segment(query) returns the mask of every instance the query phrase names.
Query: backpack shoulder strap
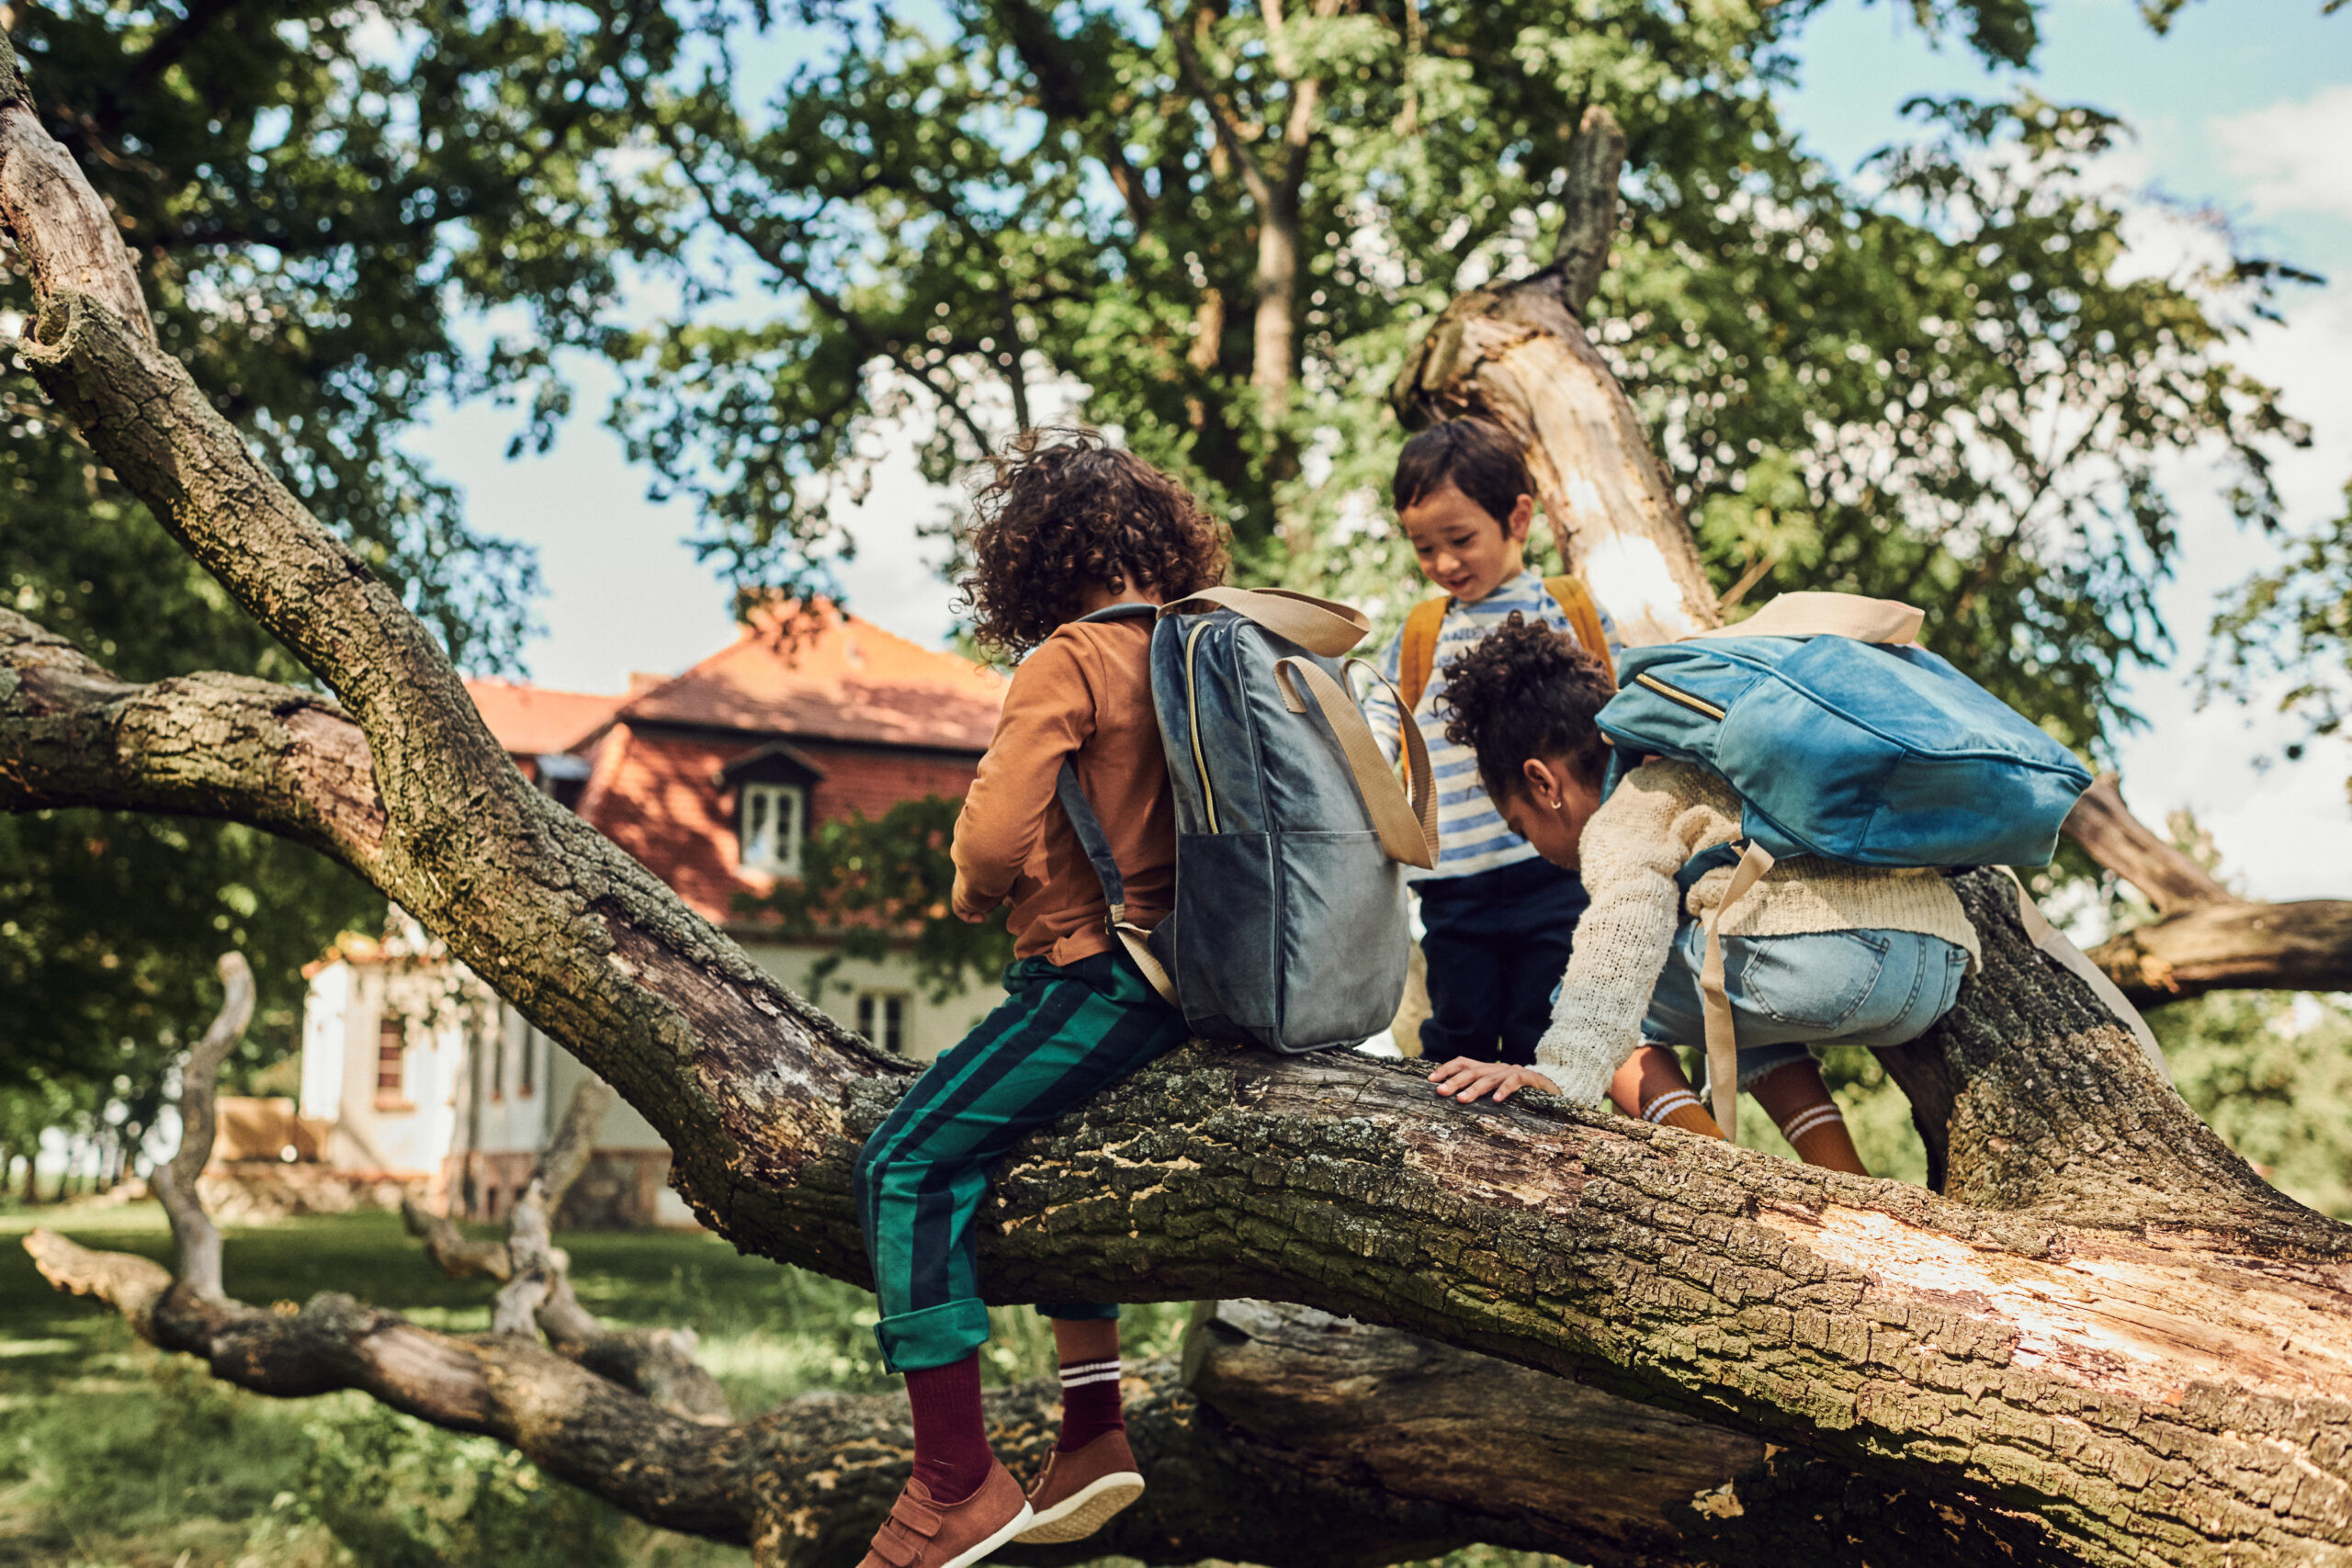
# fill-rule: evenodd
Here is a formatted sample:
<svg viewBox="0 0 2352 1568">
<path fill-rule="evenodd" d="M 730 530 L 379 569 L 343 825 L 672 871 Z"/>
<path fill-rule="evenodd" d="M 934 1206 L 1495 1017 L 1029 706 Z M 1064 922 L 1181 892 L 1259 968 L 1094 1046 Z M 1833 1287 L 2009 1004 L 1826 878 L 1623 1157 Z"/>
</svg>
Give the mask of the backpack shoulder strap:
<svg viewBox="0 0 2352 1568">
<path fill-rule="evenodd" d="M 1102 885 L 1108 908 L 1106 927 L 1145 978 L 1170 1006 L 1179 1005 L 1173 983 L 1161 963 L 1146 943 L 1148 933 L 1126 921 L 1124 881 L 1104 830 L 1085 795 L 1071 761 L 1065 759 L 1057 774 L 1057 796 Z"/>
<path fill-rule="evenodd" d="M 1449 599 L 1443 596 L 1421 602 L 1408 615 L 1401 635 L 1399 682 L 1403 713 L 1408 723 L 1432 675 L 1437 644 Z"/>
<path fill-rule="evenodd" d="M 1579 576 L 1569 575 L 1546 579 L 1544 584 L 1570 623 L 1586 650 L 1597 658 L 1614 686 L 1613 660 L 1609 650 L 1606 632 L 1596 603 Z"/>
</svg>

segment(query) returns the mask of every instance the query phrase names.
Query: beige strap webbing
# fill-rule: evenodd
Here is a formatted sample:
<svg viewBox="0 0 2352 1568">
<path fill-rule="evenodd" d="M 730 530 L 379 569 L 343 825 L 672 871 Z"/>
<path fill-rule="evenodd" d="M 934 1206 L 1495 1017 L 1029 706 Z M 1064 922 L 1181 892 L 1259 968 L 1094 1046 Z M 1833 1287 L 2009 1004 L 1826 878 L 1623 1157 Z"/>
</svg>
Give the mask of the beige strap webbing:
<svg viewBox="0 0 2352 1568">
<path fill-rule="evenodd" d="M 1750 617 L 1736 624 L 1690 634 L 1680 640 L 1751 636 L 1804 637 L 1832 634 L 1864 642 L 1886 644 L 1914 644 L 1925 616 L 1922 609 L 1896 602 L 1828 592 L 1799 592 L 1781 594 Z"/>
<path fill-rule="evenodd" d="M 1714 1117 L 1727 1140 L 1735 1140 L 1738 1091 L 1735 1021 L 1726 989 L 1721 926 L 1730 908 L 1775 863 L 1772 854 L 1751 841 L 1733 871 L 1724 896 L 1707 918 L 1706 945 L 1702 972 L 1702 1009 L 1710 1093 Z"/>
<path fill-rule="evenodd" d="M 2160 1045 L 2151 1028 L 2107 974 L 2049 921 L 2013 868 L 2002 868 L 2018 888 L 2019 921 L 2037 949 L 2081 979 L 2133 1035 L 2147 1060 L 2168 1085 L 2173 1081 Z"/>
<path fill-rule="evenodd" d="M 1130 958 L 1161 998 L 1171 1007 L 1181 1007 L 1172 979 L 1147 944 L 1148 931 L 1114 917 L 1111 928 Z"/>
<path fill-rule="evenodd" d="M 1412 783 L 1410 794 L 1391 771 L 1356 703 L 1322 668 L 1305 660 L 1288 657 L 1275 662 L 1277 683 L 1288 710 L 1295 714 L 1306 714 L 1310 695 L 1340 745 L 1371 821 L 1389 859 L 1422 868 L 1434 868 L 1438 854 L 1437 809 L 1429 757 L 1417 726 L 1409 722 L 1401 727 L 1408 768 Z"/>
<path fill-rule="evenodd" d="M 1362 613 L 1344 604 L 1283 590 L 1254 590 L 1218 586 L 1204 589 L 1160 609 L 1160 616 L 1198 612 L 1204 607 L 1227 609 L 1320 657 L 1337 658 L 1347 654 L 1367 635 L 1371 623 Z"/>
</svg>

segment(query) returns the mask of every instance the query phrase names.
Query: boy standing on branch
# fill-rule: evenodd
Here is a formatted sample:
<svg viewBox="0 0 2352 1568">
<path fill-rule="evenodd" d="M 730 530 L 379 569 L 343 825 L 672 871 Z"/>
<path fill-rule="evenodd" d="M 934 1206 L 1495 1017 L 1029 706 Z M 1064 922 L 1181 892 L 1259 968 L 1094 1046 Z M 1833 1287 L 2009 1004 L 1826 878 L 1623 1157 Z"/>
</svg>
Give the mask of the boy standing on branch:
<svg viewBox="0 0 2352 1568">
<path fill-rule="evenodd" d="M 1426 429 L 1405 444 L 1393 482 L 1393 503 L 1421 570 L 1446 595 L 1419 604 L 1382 655 L 1381 667 L 1428 744 L 1438 795 L 1442 854 L 1433 870 L 1408 874 L 1420 900 L 1431 1017 L 1421 1025 L 1420 1054 L 1433 1062 L 1460 1057 L 1528 1065 L 1550 1020 L 1549 997 L 1567 961 L 1587 896 L 1576 873 L 1551 865 L 1506 825 L 1483 786 L 1472 750 L 1448 739 L 1440 707 L 1447 689 L 1443 668 L 1479 643 L 1514 614 L 1564 634 L 1608 667 L 1619 647 L 1616 630 L 1576 577 L 1540 579 L 1524 566 L 1524 550 L 1533 517 L 1532 484 L 1520 446 L 1492 423 L 1464 418 Z M 1385 684 L 1363 700 L 1365 716 L 1393 764 L 1398 755 L 1405 716 Z"/>
<path fill-rule="evenodd" d="M 1123 1427 L 1116 1306 L 1084 1303 L 1048 1303 L 1063 1375 L 1063 1420 L 1057 1447 L 1025 1496 L 992 1453 L 985 1434 L 977 1350 L 989 1332 L 978 1285 L 972 1220 L 992 1167 L 1023 1136 L 1185 1040 L 1184 1018 L 1162 1000 L 1114 937 L 1102 886 L 1056 794 L 1065 761 L 1096 808 L 1125 880 L 1126 920 L 1148 929 L 1170 909 L 1174 886 L 1174 811 L 1148 677 L 1151 616 L 1080 620 L 1113 604 L 1171 603 L 1221 581 L 1226 563 L 1219 531 L 1180 484 L 1090 432 L 1020 435 L 980 495 L 966 592 L 978 641 L 1023 659 L 954 833 L 954 912 L 975 922 L 1009 897 L 1016 960 L 1004 978 L 1008 999 L 925 1072 L 864 1145 L 854 1186 L 881 1310 L 876 1332 L 888 1367 L 905 1375 L 914 1420 L 914 1472 L 860 1568 L 967 1568 L 1011 1540 L 1061 1543 L 1088 1536 L 1144 1491 Z"/>
</svg>

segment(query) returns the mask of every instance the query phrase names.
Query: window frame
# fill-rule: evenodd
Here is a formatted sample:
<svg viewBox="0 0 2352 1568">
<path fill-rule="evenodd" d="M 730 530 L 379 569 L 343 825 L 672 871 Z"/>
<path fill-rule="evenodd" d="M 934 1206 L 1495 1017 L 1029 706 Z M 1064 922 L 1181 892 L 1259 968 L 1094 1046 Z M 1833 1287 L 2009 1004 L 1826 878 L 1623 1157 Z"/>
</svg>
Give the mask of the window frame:
<svg viewBox="0 0 2352 1568">
<path fill-rule="evenodd" d="M 807 836 L 808 807 L 808 787 L 805 784 L 747 781 L 738 785 L 736 818 L 739 871 L 797 880 L 802 873 L 802 847 Z M 772 858 L 755 858 L 754 801 L 765 802 L 776 828 L 768 840 L 784 840 Z M 781 818 L 773 817 L 778 807 L 788 801 L 789 808 Z"/>
<path fill-rule="evenodd" d="M 855 1031 L 872 1043 L 894 1055 L 904 1055 L 912 1020 L 912 997 L 909 991 L 876 987 L 859 990 L 855 998 L 854 1015 Z"/>
<path fill-rule="evenodd" d="M 379 1016 L 375 1058 L 374 1108 L 382 1111 L 411 1111 L 415 1108 L 408 1094 L 406 1020 L 401 1015 L 388 1010 Z M 388 1088 L 386 1075 L 389 1063 L 391 1077 Z"/>
</svg>

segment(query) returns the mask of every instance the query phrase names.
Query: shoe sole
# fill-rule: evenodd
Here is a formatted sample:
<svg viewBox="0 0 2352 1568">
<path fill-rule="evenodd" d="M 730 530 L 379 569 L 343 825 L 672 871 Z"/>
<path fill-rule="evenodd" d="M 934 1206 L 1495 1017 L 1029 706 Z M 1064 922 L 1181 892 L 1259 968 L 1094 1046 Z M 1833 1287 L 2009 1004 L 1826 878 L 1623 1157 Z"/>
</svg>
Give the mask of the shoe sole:
<svg viewBox="0 0 2352 1568">
<path fill-rule="evenodd" d="M 938 1568 L 970 1568 L 1010 1542 L 1033 1523 L 1035 1516 L 1032 1507 L 1024 1501 L 1021 1512 L 998 1531 L 986 1540 L 944 1563 Z"/>
<path fill-rule="evenodd" d="M 1055 1544 L 1080 1540 L 1098 1531 L 1111 1517 L 1135 1502 L 1145 1491 L 1145 1482 L 1139 1473 L 1129 1472 L 1106 1474 L 1052 1508 L 1035 1516 L 1019 1540 L 1023 1544 Z"/>
</svg>

